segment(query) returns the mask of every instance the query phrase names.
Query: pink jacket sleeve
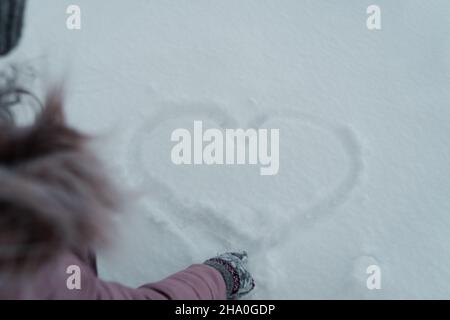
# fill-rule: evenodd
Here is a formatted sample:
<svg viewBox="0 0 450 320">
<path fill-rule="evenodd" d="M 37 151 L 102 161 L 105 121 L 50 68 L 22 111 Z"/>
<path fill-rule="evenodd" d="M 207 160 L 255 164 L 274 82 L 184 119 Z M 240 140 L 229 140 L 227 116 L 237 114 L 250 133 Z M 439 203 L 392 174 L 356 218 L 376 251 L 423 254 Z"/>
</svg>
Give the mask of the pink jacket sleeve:
<svg viewBox="0 0 450 320">
<path fill-rule="evenodd" d="M 25 298 L 40 299 L 81 299 L 85 300 L 98 299 L 105 299 L 164 300 L 226 300 L 226 287 L 222 276 L 218 271 L 211 267 L 201 264 L 195 264 L 182 271 L 172 275 L 159 282 L 146 284 L 138 288 L 132 288 L 118 283 L 103 281 L 97 276 L 96 267 L 74 255 L 70 254 L 63 257 L 57 262 L 48 268 L 39 273 L 35 287 L 34 294 Z M 72 265 L 80 266 L 81 276 L 81 289 L 68 289 L 67 280 L 70 275 L 66 273 L 67 268 Z"/>
<path fill-rule="evenodd" d="M 161 281 L 151 284 L 147 284 L 136 289 L 126 287 L 117 283 L 105 282 L 97 278 L 92 280 L 95 285 L 96 299 L 129 299 L 172 300 L 222 300 L 226 299 L 226 290 L 224 281 L 221 274 L 214 269 L 206 265 L 196 264 Z"/>
</svg>

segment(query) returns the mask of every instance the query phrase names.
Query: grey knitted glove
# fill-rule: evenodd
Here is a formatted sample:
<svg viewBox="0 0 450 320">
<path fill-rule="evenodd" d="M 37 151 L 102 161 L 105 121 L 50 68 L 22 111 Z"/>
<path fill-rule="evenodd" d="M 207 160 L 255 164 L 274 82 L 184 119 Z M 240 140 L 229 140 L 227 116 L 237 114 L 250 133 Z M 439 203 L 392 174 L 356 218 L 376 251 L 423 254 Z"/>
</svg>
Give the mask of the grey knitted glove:
<svg viewBox="0 0 450 320">
<path fill-rule="evenodd" d="M 0 0 L 0 56 L 8 54 L 17 44 L 21 36 L 22 30 L 23 19 L 25 7 L 25 0 Z"/>
<path fill-rule="evenodd" d="M 245 251 L 238 253 L 234 252 L 230 253 L 226 253 L 206 261 L 203 263 L 214 268 L 221 273 L 225 281 L 227 293 L 227 299 L 233 300 L 240 298 L 251 291 L 252 291 L 255 286 L 254 280 L 250 273 L 246 270 L 247 253 Z"/>
</svg>

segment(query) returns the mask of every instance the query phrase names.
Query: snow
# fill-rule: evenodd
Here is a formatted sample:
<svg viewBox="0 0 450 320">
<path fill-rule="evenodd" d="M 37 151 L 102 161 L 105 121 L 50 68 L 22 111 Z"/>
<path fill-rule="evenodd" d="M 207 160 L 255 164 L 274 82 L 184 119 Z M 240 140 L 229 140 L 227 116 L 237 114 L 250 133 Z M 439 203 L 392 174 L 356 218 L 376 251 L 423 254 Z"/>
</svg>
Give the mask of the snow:
<svg viewBox="0 0 450 320">
<path fill-rule="evenodd" d="M 130 195 L 129 211 L 117 219 L 113 245 L 101 252 L 100 269 L 104 278 L 135 286 L 158 280 L 187 266 L 228 250 L 246 249 L 250 254 L 249 268 L 255 276 L 257 287 L 248 298 L 292 299 L 329 298 L 389 299 L 406 298 L 448 298 L 450 290 L 450 178 L 450 89 L 450 2 L 446 0 L 385 0 L 311 1 L 207 0 L 147 1 L 29 0 L 27 24 L 21 47 L 7 60 L 28 64 L 39 70 L 38 78 L 67 76 L 67 110 L 69 121 L 83 130 L 100 135 L 97 146 L 117 180 Z M 260 176 L 258 166 L 175 166 L 170 160 L 170 133 L 176 128 L 191 128 L 195 119 L 212 128 L 280 128 L 280 172 L 274 176 Z M 66 7 L 78 3 L 82 12 L 82 30 L 72 32 L 65 27 Z M 381 6 L 382 30 L 370 31 L 366 28 L 366 9 L 371 3 Z M 382 273 L 382 289 L 368 291 L 366 267 L 378 264 Z"/>
</svg>

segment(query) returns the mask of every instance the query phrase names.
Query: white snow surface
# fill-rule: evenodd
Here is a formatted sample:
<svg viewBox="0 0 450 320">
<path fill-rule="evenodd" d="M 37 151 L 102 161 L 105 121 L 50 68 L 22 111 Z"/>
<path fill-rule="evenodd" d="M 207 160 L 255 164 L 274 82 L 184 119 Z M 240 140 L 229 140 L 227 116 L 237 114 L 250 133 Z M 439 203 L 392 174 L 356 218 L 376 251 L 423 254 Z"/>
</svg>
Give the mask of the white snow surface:
<svg viewBox="0 0 450 320">
<path fill-rule="evenodd" d="M 26 27 L 20 47 L 7 60 L 37 69 L 37 78 L 58 80 L 66 76 L 68 122 L 99 137 L 96 147 L 122 189 L 130 195 L 128 208 L 118 219 L 112 234 L 113 244 L 99 253 L 101 277 L 133 286 L 153 282 L 224 251 L 246 249 L 249 254 L 249 267 L 258 285 L 248 299 L 268 298 L 307 299 L 450 298 L 450 0 L 348 0 L 344 1 L 268 0 L 163 0 L 30 0 L 27 8 Z M 260 176 L 258 166 L 175 166 L 170 159 L 170 133 L 176 128 L 192 128 L 194 120 L 202 120 L 206 126 L 218 128 L 280 128 L 280 170 L 277 176 Z M 72 3 L 81 6 L 82 30 L 72 32 L 66 28 L 66 7 Z M 382 30 L 370 31 L 366 28 L 366 8 L 373 3 L 381 7 Z M 368 291 L 366 268 L 375 263 L 382 271 L 382 289 Z"/>
</svg>

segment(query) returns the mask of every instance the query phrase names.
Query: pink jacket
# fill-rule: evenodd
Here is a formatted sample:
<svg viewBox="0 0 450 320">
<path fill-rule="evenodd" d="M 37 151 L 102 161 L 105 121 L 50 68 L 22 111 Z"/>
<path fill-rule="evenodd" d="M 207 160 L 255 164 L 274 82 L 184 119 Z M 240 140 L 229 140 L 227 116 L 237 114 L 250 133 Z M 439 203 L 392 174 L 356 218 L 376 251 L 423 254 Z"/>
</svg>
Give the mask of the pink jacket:
<svg viewBox="0 0 450 320">
<path fill-rule="evenodd" d="M 138 288 L 131 288 L 117 283 L 102 281 L 97 275 L 94 256 L 88 255 L 82 256 L 68 253 L 55 260 L 28 277 L 0 280 L 0 299 L 81 299 L 86 300 L 97 299 L 120 299 L 179 300 L 195 300 L 199 299 L 208 300 L 215 299 L 226 300 L 226 286 L 221 274 L 213 268 L 202 264 L 196 264 L 159 282 L 146 284 Z M 70 290 L 67 285 L 67 279 L 72 275 L 66 273 L 67 268 L 72 265 L 80 266 L 81 288 Z"/>
</svg>

